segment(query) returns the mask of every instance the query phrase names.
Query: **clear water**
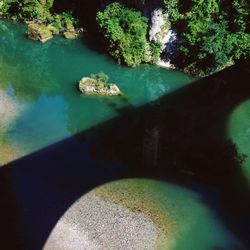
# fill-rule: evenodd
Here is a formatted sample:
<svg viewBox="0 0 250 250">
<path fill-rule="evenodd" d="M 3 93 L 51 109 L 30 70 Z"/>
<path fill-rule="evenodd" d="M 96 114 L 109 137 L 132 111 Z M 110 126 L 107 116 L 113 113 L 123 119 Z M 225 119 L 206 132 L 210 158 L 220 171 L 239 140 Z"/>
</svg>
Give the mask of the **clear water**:
<svg viewBox="0 0 250 250">
<path fill-rule="evenodd" d="M 22 113 L 8 132 L 6 136 L 11 144 L 22 150 L 22 154 L 28 154 L 99 124 L 106 120 L 118 115 L 117 109 L 129 105 L 136 107 L 157 99 L 161 96 L 185 85 L 191 82 L 191 78 L 182 73 L 146 65 L 133 69 L 117 65 L 108 57 L 90 49 L 81 40 L 69 41 L 58 37 L 47 43 L 43 44 L 26 39 L 24 26 L 2 21 L 0 25 L 0 89 L 13 92 L 22 107 Z M 104 72 L 110 76 L 110 81 L 116 83 L 125 94 L 125 98 L 114 97 L 110 98 L 82 96 L 77 89 L 77 84 L 81 77 L 99 72 Z"/>
<path fill-rule="evenodd" d="M 151 102 L 192 82 L 192 78 L 182 73 L 146 65 L 133 69 L 117 65 L 108 57 L 93 50 L 80 40 L 70 41 L 57 37 L 46 44 L 42 44 L 28 40 L 24 35 L 25 27 L 11 22 L 0 21 L 0 90 L 5 92 L 16 100 L 20 107 L 20 114 L 0 137 L 2 143 L 11 145 L 18 152 L 8 159 L 9 162 L 39 150 L 94 127 L 120 115 L 122 107 L 138 107 Z M 40 249 L 53 227 L 70 205 L 85 192 L 99 184 L 102 176 L 114 174 L 109 168 L 105 168 L 89 156 L 88 147 L 88 140 L 80 146 L 70 140 L 68 145 L 72 147 L 72 152 L 64 152 L 70 156 L 65 163 L 59 161 L 62 157 L 59 153 L 53 160 L 35 155 L 30 162 L 37 162 L 35 167 L 28 161 L 21 162 L 19 170 L 15 164 L 11 168 L 10 185 L 15 186 L 16 202 L 25 208 L 22 217 L 22 230 L 27 232 L 26 237 L 36 245 L 33 249 Z M 148 194 L 146 198 L 152 206 L 157 206 L 167 213 L 177 225 L 177 234 L 172 237 L 173 243 L 171 249 L 177 250 L 197 250 L 236 249 L 245 249 L 226 228 L 215 211 L 202 201 L 202 194 L 197 195 L 188 189 L 184 189 L 164 183 L 144 182 L 139 181 L 124 183 L 132 187 L 138 185 Z M 109 75 L 111 82 L 116 82 L 125 95 L 125 98 L 115 97 L 110 98 L 82 96 L 77 89 L 77 83 L 82 77 L 102 71 Z M 0 147 L 0 156 L 6 152 Z M 92 169 L 87 169 L 89 164 Z"/>
</svg>

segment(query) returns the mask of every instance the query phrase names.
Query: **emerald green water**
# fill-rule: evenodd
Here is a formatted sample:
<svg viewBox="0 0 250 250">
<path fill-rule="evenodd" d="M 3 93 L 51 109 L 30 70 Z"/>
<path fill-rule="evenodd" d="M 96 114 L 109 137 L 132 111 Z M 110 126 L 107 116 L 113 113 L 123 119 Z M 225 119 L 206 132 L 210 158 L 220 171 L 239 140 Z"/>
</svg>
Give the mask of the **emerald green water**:
<svg viewBox="0 0 250 250">
<path fill-rule="evenodd" d="M 44 45 L 29 40 L 24 36 L 25 26 L 1 20 L 0 25 L 0 89 L 18 103 L 20 114 L 11 122 L 6 131 L 0 133 L 0 143 L 10 145 L 14 152 L 3 165 L 14 160 L 40 150 L 93 127 L 120 115 L 119 108 L 127 107 L 135 108 L 151 102 L 192 82 L 192 78 L 182 73 L 175 71 L 171 71 L 153 66 L 145 65 L 133 69 L 118 65 L 105 55 L 97 52 L 90 48 L 81 40 L 68 41 L 58 36 Z M 203 204 L 201 196 L 187 189 L 182 189 L 177 186 L 160 183 L 148 182 L 142 183 L 138 180 L 137 184 L 146 190 L 149 195 L 146 199 L 151 200 L 150 204 L 157 205 L 171 217 L 177 224 L 177 233 L 171 236 L 171 250 L 197 250 L 236 249 L 246 249 L 227 228 L 209 205 Z M 110 98 L 83 96 L 77 91 L 77 82 L 83 77 L 100 71 L 104 72 L 110 76 L 110 82 L 116 82 L 125 95 L 125 98 L 115 97 Z M 42 186 L 49 190 L 53 185 L 43 182 L 35 174 L 31 177 L 22 178 L 22 172 L 16 184 L 19 195 L 24 201 L 25 206 L 30 209 L 38 209 L 42 206 L 35 199 L 41 200 L 33 194 L 27 193 L 27 187 L 31 190 L 40 190 L 40 180 Z M 29 225 L 31 238 L 40 237 L 38 230 L 36 236 L 32 235 L 37 229 L 37 225 Z M 47 192 L 45 200 L 56 202 L 57 195 Z M 25 220 L 35 224 L 33 216 Z M 0 156 L 6 153 L 1 146 Z M 134 183 L 127 182 L 125 185 L 133 187 Z M 72 179 L 68 185 L 74 186 Z"/>
<path fill-rule="evenodd" d="M 154 100 L 165 94 L 190 83 L 192 79 L 186 75 L 179 72 L 171 71 L 146 65 L 133 69 L 118 65 L 105 55 L 100 54 L 90 49 L 81 40 L 68 41 L 58 37 L 47 43 L 43 44 L 26 39 L 24 26 L 2 21 L 0 25 L 0 89 L 11 91 L 23 107 L 21 116 L 17 119 L 6 136 L 11 144 L 22 149 L 22 154 L 28 154 L 75 134 L 83 131 L 118 115 L 116 110 L 121 107 L 129 105 L 136 107 Z M 102 71 L 109 75 L 111 82 L 116 82 L 124 93 L 126 98 L 106 98 L 81 96 L 76 87 L 81 77 Z"/>
</svg>

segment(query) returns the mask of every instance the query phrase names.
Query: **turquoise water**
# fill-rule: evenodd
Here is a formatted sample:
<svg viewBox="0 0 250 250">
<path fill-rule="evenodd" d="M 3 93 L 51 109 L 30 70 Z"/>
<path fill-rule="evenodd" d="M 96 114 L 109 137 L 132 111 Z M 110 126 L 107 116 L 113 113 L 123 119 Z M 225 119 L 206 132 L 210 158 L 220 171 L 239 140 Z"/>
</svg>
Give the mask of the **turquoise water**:
<svg viewBox="0 0 250 250">
<path fill-rule="evenodd" d="M 15 123 L 6 135 L 10 143 L 21 150 L 24 155 L 35 151 L 92 127 L 118 115 L 117 109 L 126 106 L 137 107 L 154 100 L 191 82 L 191 78 L 184 74 L 174 71 L 170 71 L 152 66 L 146 65 L 133 69 L 117 65 L 108 57 L 92 50 L 80 40 L 68 41 L 58 37 L 47 43 L 43 44 L 25 39 L 25 26 L 1 21 L 0 26 L 0 89 L 12 91 L 22 107 L 22 114 L 16 119 Z M 77 83 L 82 77 L 99 72 L 104 72 L 110 76 L 110 82 L 116 82 L 125 95 L 124 99 L 115 97 L 109 98 L 90 97 L 81 95 L 77 89 Z"/>
<path fill-rule="evenodd" d="M 0 90 L 10 96 L 20 107 L 20 114 L 12 121 L 7 130 L 0 137 L 4 144 L 10 145 L 14 152 L 3 165 L 14 160 L 45 148 L 103 123 L 120 115 L 122 106 L 134 108 L 142 106 L 191 83 L 193 79 L 185 74 L 148 65 L 143 65 L 133 69 L 118 65 L 105 55 L 97 52 L 90 48 L 81 40 L 68 41 L 58 36 L 45 44 L 27 40 L 24 34 L 25 26 L 1 20 L 0 25 Z M 21 161 L 19 170 L 16 165 L 10 170 L 14 172 L 10 179 L 14 183 L 18 197 L 27 212 L 23 216 L 31 239 L 37 239 L 38 244 L 43 244 L 50 231 L 60 217 L 75 200 L 94 185 L 89 184 L 93 172 L 99 175 L 94 175 L 93 184 L 97 185 L 99 178 L 109 172 L 109 168 L 102 169 L 88 154 L 83 141 L 83 146 L 76 146 L 76 142 L 69 141 L 66 150 L 73 146 L 77 153 L 64 151 L 76 162 L 82 164 L 71 164 L 71 160 L 60 156 L 62 150 L 59 146 L 59 156 L 51 154 L 55 159 L 40 158 L 35 155 L 31 162 L 36 162 L 35 166 L 30 165 L 29 158 L 27 165 Z M 204 202 L 202 195 L 175 185 L 169 185 L 165 183 L 138 180 L 120 184 L 126 190 L 134 186 L 144 191 L 150 206 L 156 206 L 167 214 L 176 226 L 176 234 L 171 235 L 171 250 L 198 250 L 235 249 L 246 249 L 226 227 L 218 214 Z M 77 84 L 81 77 L 102 71 L 109 75 L 111 82 L 117 83 L 125 97 L 113 97 L 109 98 L 85 96 L 81 95 L 77 89 Z M 89 165 L 94 168 L 85 172 L 83 168 Z M 7 151 L 1 146 L 0 157 Z M 46 211 L 54 215 L 47 219 Z M 61 158 L 66 161 L 65 165 L 57 159 Z M 142 197 L 141 193 L 137 198 L 139 203 Z M 44 230 L 44 236 L 39 230 Z M 41 226 L 37 226 L 37 219 Z M 59 163 L 55 166 L 54 161 Z"/>
</svg>

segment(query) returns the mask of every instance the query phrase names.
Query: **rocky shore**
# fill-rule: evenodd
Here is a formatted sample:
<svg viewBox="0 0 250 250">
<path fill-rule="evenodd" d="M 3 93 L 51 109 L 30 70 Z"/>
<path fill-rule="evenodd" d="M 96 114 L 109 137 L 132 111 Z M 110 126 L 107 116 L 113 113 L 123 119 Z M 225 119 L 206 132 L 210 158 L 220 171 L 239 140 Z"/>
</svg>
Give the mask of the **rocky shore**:
<svg viewBox="0 0 250 250">
<path fill-rule="evenodd" d="M 118 250 L 143 249 L 146 250 L 154 249 L 157 242 L 159 231 L 152 221 L 141 213 L 132 212 L 125 208 L 110 201 L 101 199 L 92 193 L 86 195 L 76 202 L 67 212 L 57 224 L 50 236 L 43 250 L 51 250 L 55 249 L 59 250 L 73 250 L 77 249 L 82 250 L 99 250 L 103 249 Z"/>
<path fill-rule="evenodd" d="M 28 22 L 28 26 L 27 33 L 28 38 L 32 40 L 36 40 L 41 42 L 44 43 L 53 38 L 54 35 L 58 35 L 62 34 L 66 39 L 74 39 L 78 37 L 80 31 L 78 31 L 72 26 L 67 27 L 67 29 L 62 33 L 59 28 L 56 27 L 51 24 L 47 25 L 46 25 L 42 23 L 32 22 Z"/>
<path fill-rule="evenodd" d="M 122 181 L 116 183 L 109 183 L 94 190 L 89 193 L 84 195 L 68 209 L 55 226 L 45 245 L 44 250 L 72 250 L 76 249 L 83 250 L 100 250 L 104 249 L 115 250 L 121 250 L 142 249 L 146 250 L 163 249 L 167 249 L 168 235 L 169 231 L 165 230 L 166 224 L 163 213 L 151 201 L 149 196 L 141 196 L 141 191 L 134 192 L 133 188 L 127 189 L 128 185 Z M 115 189 L 117 185 L 124 188 L 123 192 Z M 144 192 L 145 186 L 139 184 Z M 131 198 L 129 202 L 129 195 Z"/>
</svg>

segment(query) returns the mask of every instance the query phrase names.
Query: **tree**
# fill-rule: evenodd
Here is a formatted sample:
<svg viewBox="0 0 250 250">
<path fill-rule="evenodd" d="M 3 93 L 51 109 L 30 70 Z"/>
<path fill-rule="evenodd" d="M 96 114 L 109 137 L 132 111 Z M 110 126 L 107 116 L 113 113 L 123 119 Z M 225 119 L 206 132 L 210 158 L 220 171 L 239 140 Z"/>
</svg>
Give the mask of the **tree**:
<svg viewBox="0 0 250 250">
<path fill-rule="evenodd" d="M 96 18 L 98 23 L 105 38 L 106 38 L 108 50 L 111 55 L 121 63 L 124 63 L 130 66 L 136 66 L 143 62 L 149 62 L 151 58 L 150 57 L 150 46 L 147 40 L 147 18 L 143 17 L 140 12 L 124 7 L 118 3 L 112 3 L 106 7 L 106 9 L 102 12 L 98 12 Z"/>
</svg>

